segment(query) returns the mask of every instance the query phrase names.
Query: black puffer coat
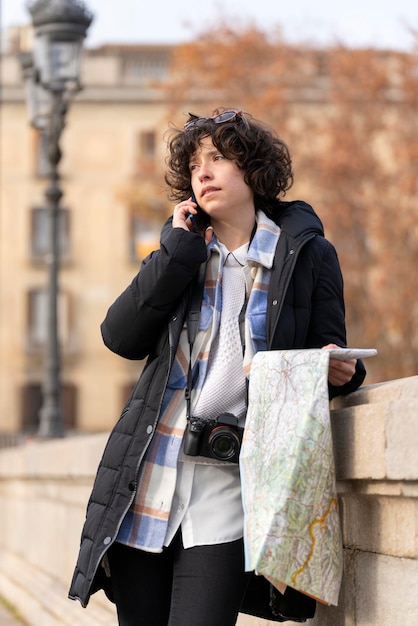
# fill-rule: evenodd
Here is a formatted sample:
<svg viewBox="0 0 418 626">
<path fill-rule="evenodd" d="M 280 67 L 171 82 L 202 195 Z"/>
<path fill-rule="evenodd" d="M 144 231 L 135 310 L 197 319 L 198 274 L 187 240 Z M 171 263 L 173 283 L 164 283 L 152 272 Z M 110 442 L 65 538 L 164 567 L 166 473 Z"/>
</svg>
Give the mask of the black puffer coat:
<svg viewBox="0 0 418 626">
<path fill-rule="evenodd" d="M 78 599 L 85 607 L 92 593 L 103 587 L 111 597 L 110 583 L 99 563 L 114 540 L 124 516 L 134 499 L 139 468 L 156 426 L 162 399 L 186 314 L 189 295 L 200 265 L 206 258 L 206 246 L 200 234 L 172 227 L 169 221 L 163 230 L 160 250 L 153 253 L 145 260 L 138 275 L 110 308 L 102 326 L 103 339 L 109 349 L 127 359 L 148 359 L 142 374 L 120 418 L 111 433 L 99 466 L 89 503 L 81 541 L 81 547 L 69 594 L 70 599 Z M 324 237 L 321 222 L 309 205 L 296 201 L 282 204 L 282 210 L 276 219 L 282 230 L 278 244 L 270 280 L 266 323 L 268 349 L 319 348 L 331 342 L 344 347 L 346 343 L 342 277 L 335 249 Z M 330 387 L 330 397 L 354 391 L 363 381 L 365 376 L 363 364 L 358 362 L 357 371 L 350 383 L 340 387 Z M 274 617 L 260 610 L 259 615 Z"/>
</svg>

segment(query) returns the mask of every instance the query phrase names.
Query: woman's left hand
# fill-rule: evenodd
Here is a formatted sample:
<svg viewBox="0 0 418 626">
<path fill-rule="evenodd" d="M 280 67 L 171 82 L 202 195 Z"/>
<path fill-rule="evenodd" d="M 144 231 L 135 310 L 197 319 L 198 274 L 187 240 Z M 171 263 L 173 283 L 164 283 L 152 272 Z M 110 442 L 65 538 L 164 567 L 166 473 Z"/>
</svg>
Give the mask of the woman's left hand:
<svg viewBox="0 0 418 626">
<path fill-rule="evenodd" d="M 330 358 L 329 361 L 329 370 L 328 379 L 331 384 L 335 386 L 341 386 L 349 382 L 355 373 L 356 367 L 356 359 L 345 360 L 341 360 Z M 335 344 L 329 344 L 321 348 L 327 350 L 336 349 L 340 347 Z"/>
</svg>

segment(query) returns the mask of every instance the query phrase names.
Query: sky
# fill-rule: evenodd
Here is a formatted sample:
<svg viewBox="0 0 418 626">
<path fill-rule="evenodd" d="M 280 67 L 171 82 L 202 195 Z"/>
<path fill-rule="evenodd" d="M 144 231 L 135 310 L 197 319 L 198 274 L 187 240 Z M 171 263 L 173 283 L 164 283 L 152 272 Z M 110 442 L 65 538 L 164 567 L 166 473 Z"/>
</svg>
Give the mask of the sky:
<svg viewBox="0 0 418 626">
<path fill-rule="evenodd" d="M 94 20 L 89 28 L 86 47 L 94 47 L 107 43 L 177 43 L 191 39 L 200 33 L 215 26 L 221 16 L 233 24 L 244 25 L 253 24 L 267 31 L 280 28 L 286 40 L 293 43 L 302 40 L 325 45 L 338 42 L 348 46 L 389 48 L 410 51 L 413 39 L 408 30 L 412 28 L 418 32 L 418 0 L 351 0 L 345 3 L 334 0 L 246 0 L 205 0 L 201 2 L 190 0 L 86 0 L 85 4 L 94 14 Z M 16 0 L 1 0 L 1 28 L 28 23 L 31 17 L 26 8 L 27 2 Z"/>
</svg>

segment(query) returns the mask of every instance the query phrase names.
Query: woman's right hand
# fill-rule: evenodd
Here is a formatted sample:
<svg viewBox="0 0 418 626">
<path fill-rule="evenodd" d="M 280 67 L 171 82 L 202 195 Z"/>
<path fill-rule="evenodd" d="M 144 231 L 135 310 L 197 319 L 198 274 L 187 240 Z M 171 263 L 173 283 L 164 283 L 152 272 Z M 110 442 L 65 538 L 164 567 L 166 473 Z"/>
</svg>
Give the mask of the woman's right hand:
<svg viewBox="0 0 418 626">
<path fill-rule="evenodd" d="M 191 216 L 197 215 L 197 204 L 190 199 L 181 202 L 174 207 L 173 214 L 173 219 L 172 224 L 173 228 L 182 228 L 189 231 L 193 230 L 193 220 Z"/>
<path fill-rule="evenodd" d="M 190 198 L 187 200 L 181 202 L 174 207 L 172 226 L 174 228 L 182 228 L 185 230 L 192 231 L 194 227 L 193 220 L 194 216 L 196 216 L 198 212 L 198 204 Z M 212 239 L 213 231 L 212 227 L 210 225 L 201 233 L 205 240 L 206 245 L 208 245 Z"/>
</svg>

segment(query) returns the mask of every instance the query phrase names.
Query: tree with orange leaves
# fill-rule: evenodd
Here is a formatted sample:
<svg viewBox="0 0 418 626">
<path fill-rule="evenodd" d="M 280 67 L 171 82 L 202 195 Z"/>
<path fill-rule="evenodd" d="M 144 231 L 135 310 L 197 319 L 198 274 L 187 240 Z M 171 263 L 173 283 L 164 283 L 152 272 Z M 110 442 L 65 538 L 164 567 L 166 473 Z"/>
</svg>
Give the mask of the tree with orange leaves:
<svg viewBox="0 0 418 626">
<path fill-rule="evenodd" d="M 269 35 L 252 26 L 236 30 L 223 23 L 194 41 L 176 48 L 167 93 L 173 107 L 172 113 L 181 123 L 180 114 L 189 111 L 204 115 L 217 106 L 241 108 L 270 123 L 287 142 L 293 154 L 296 182 L 291 194 L 311 201 L 324 221 L 327 233 L 337 247 L 345 277 L 349 345 L 363 347 L 378 347 L 379 356 L 368 363 L 370 382 L 412 375 L 418 373 L 418 305 L 416 301 L 418 275 L 415 269 L 418 259 L 418 228 L 417 223 L 418 175 L 418 60 L 416 54 L 374 50 L 356 50 L 338 47 L 324 49 L 286 44 L 280 35 Z"/>
</svg>

